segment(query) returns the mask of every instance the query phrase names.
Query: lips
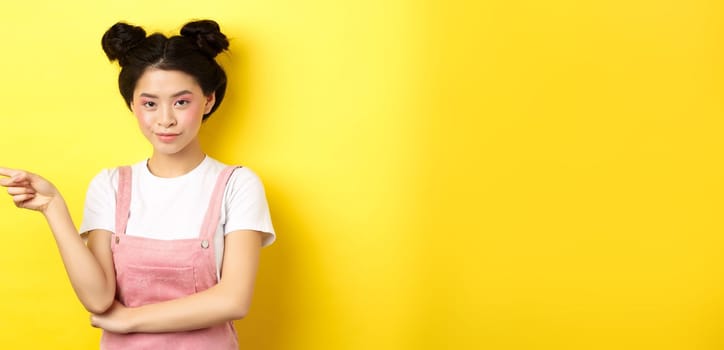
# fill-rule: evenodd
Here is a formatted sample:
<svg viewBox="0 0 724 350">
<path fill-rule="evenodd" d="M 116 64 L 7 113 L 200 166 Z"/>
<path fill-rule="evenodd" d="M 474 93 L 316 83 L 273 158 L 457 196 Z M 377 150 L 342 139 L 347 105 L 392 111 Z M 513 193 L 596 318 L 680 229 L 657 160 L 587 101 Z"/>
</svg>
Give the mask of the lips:
<svg viewBox="0 0 724 350">
<path fill-rule="evenodd" d="M 156 133 L 157 138 L 161 141 L 166 143 L 171 142 L 172 142 L 181 134 L 173 133 Z"/>
</svg>

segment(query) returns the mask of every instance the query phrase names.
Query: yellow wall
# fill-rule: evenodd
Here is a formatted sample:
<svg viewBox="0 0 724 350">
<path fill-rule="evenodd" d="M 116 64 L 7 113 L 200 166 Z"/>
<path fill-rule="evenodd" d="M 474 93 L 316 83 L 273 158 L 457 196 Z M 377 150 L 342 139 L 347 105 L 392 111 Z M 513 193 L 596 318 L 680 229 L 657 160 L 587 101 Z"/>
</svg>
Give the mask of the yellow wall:
<svg viewBox="0 0 724 350">
<path fill-rule="evenodd" d="M 250 166 L 264 179 L 279 240 L 264 252 L 251 315 L 237 324 L 243 349 L 716 349 L 724 347 L 724 192 L 723 179 L 724 9 L 718 1 L 601 0 L 431 1 L 132 1 L 10 2 L 0 10 L 0 78 L 0 165 L 32 169 L 53 180 L 64 193 L 77 224 L 81 219 L 85 187 L 100 168 L 138 161 L 150 153 L 116 90 L 117 67 L 107 62 L 98 43 L 105 29 L 120 18 L 169 34 L 190 18 L 215 18 L 232 39 L 231 54 L 221 57 L 230 77 L 229 97 L 201 133 L 208 152 L 221 160 Z M 17 211 L 6 197 L 0 204 L 0 262 L 3 280 L 0 290 L 0 348 L 93 349 L 99 337 L 70 288 L 50 234 L 39 214 Z"/>
</svg>

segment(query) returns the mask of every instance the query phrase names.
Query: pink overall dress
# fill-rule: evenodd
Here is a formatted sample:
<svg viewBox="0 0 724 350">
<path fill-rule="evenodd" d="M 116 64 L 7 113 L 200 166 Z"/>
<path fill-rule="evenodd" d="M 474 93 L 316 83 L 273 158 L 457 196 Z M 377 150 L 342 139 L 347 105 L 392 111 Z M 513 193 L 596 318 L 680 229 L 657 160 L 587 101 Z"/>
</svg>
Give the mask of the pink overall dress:
<svg viewBox="0 0 724 350">
<path fill-rule="evenodd" d="M 217 283 L 214 237 L 219 220 L 224 191 L 229 178 L 236 167 L 230 166 L 223 170 L 217 180 L 201 229 L 199 237 L 194 239 L 161 240 L 125 235 L 129 215 L 131 196 L 131 167 L 119 167 L 119 181 L 116 204 L 116 232 L 110 237 L 116 273 L 117 287 L 116 299 L 127 307 L 135 307 L 179 298 L 208 289 Z M 164 333 L 141 333 L 121 334 L 110 332 L 104 330 L 101 339 L 101 349 L 107 350 L 124 349 L 134 350 L 139 349 L 172 349 L 176 350 L 189 349 L 211 349 L 215 350 L 238 349 L 238 340 L 232 321 L 210 327 L 191 331 Z"/>
</svg>

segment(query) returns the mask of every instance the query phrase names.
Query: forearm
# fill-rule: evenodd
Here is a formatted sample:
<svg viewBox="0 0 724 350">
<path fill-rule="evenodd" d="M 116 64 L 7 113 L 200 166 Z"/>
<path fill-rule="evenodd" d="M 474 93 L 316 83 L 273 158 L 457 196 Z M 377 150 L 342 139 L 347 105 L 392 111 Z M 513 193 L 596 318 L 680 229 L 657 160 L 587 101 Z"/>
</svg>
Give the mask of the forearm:
<svg viewBox="0 0 724 350">
<path fill-rule="evenodd" d="M 59 197 L 49 203 L 48 207 L 43 212 L 53 234 L 71 284 L 77 296 L 86 309 L 93 313 L 102 313 L 111 305 L 115 292 L 115 281 L 107 276 L 96 258 L 84 243 L 73 223 L 63 197 Z"/>
<path fill-rule="evenodd" d="M 240 319 L 246 316 L 251 300 L 251 287 L 246 294 L 231 290 L 220 284 L 209 289 L 183 298 L 128 309 L 129 332 L 137 332 L 152 333 L 186 331 L 210 327 L 228 321 Z"/>
</svg>

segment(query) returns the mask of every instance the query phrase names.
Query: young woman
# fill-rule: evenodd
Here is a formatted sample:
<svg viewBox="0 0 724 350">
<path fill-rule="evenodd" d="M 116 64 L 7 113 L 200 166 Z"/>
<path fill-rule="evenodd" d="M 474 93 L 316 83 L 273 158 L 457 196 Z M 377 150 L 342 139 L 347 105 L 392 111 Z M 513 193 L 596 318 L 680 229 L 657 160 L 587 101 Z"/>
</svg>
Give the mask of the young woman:
<svg viewBox="0 0 724 350">
<path fill-rule="evenodd" d="M 91 325 L 102 328 L 101 349 L 239 349 L 232 321 L 243 318 L 249 309 L 261 247 L 272 244 L 275 238 L 262 183 L 249 168 L 227 166 L 206 155 L 200 145 L 198 135 L 202 122 L 218 108 L 223 99 L 226 86 L 226 74 L 213 58 L 229 47 L 216 22 L 206 20 L 186 23 L 179 35 L 168 37 L 158 33 L 147 36 L 142 28 L 122 23 L 115 24 L 103 36 L 102 45 L 107 57 L 120 63 L 119 88 L 124 100 L 137 119 L 141 131 L 154 148 L 150 158 L 130 166 L 102 170 L 89 185 L 81 230 L 76 230 L 62 196 L 52 184 L 40 176 L 21 170 L 0 168 L 0 185 L 6 187 L 17 207 L 43 212 L 52 231 L 71 283 L 80 301 L 91 314 Z"/>
</svg>

